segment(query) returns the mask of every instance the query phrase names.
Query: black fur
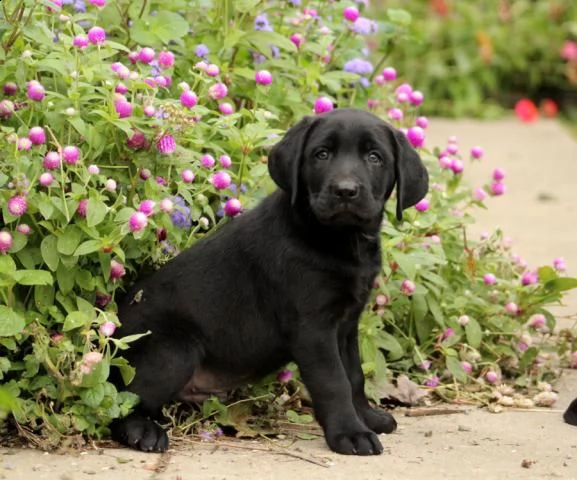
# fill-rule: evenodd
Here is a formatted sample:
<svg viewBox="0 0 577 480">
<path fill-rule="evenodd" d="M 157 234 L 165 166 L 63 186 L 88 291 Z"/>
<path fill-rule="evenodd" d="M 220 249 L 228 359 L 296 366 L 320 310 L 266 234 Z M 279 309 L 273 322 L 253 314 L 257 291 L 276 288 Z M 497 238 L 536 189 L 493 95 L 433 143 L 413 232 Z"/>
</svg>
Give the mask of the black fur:
<svg viewBox="0 0 577 480">
<path fill-rule="evenodd" d="M 428 188 L 428 175 L 417 153 L 410 147 L 404 135 L 374 115 L 358 110 L 347 109 L 302 119 L 269 153 L 269 172 L 280 188 L 261 202 L 255 209 L 242 214 L 182 253 L 158 271 L 134 285 L 118 308 L 122 326 L 117 332 L 118 337 L 151 330 L 152 334 L 136 342 L 125 354 L 136 370 L 135 380 L 126 388 L 140 396 L 141 402 L 133 415 L 112 424 L 113 438 L 140 450 L 165 451 L 169 443 L 165 432 L 152 420 L 158 416 L 163 405 L 175 398 L 195 401 L 224 392 L 271 372 L 292 360 L 298 365 L 329 447 L 337 453 L 366 455 L 382 453 L 382 447 L 376 433 L 390 433 L 397 427 L 392 415 L 371 408 L 366 397 L 358 347 L 358 321 L 381 263 L 380 234 L 384 203 L 397 184 L 399 206 L 397 215 L 423 198 Z M 140 302 L 133 299 L 141 291 Z"/>
<path fill-rule="evenodd" d="M 569 424 L 573 426 L 577 426 L 577 399 L 574 399 L 564 413 L 563 416 L 564 421 Z"/>
</svg>

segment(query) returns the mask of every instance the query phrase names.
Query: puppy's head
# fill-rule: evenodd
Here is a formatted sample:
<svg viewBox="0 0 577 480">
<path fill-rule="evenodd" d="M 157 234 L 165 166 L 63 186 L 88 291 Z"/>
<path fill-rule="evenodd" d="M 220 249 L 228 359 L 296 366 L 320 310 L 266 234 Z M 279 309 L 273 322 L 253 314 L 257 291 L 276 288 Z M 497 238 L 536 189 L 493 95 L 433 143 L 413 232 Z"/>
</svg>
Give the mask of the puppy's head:
<svg viewBox="0 0 577 480">
<path fill-rule="evenodd" d="M 380 222 L 385 201 L 389 198 L 396 184 L 397 190 L 397 218 L 401 221 L 403 210 L 415 204 L 425 196 L 428 190 L 428 174 L 418 154 L 409 144 L 404 134 L 371 113 L 353 109 L 339 109 L 314 117 L 305 117 L 288 131 L 282 140 L 274 146 L 270 153 L 268 162 L 270 175 L 279 187 L 289 194 L 294 205 L 301 200 L 305 200 L 320 223 L 336 227 L 368 227 Z"/>
</svg>

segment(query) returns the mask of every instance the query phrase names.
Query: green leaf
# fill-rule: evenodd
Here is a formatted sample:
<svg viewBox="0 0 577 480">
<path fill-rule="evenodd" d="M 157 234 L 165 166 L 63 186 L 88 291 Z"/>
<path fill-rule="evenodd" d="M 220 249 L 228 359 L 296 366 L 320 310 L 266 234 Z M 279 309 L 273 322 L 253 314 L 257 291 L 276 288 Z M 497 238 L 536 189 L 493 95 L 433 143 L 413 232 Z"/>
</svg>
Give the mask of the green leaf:
<svg viewBox="0 0 577 480">
<path fill-rule="evenodd" d="M 78 310 L 86 315 L 91 321 L 95 319 L 96 313 L 94 307 L 91 303 L 80 297 L 76 297 L 76 301 L 78 308 Z"/>
<path fill-rule="evenodd" d="M 108 362 L 104 360 L 95 365 L 91 373 L 82 377 L 81 386 L 87 388 L 92 388 L 99 384 L 104 383 L 107 379 L 109 375 L 109 370 L 110 370 Z"/>
<path fill-rule="evenodd" d="M 83 312 L 78 311 L 69 313 L 65 320 L 63 327 L 63 331 L 66 332 L 77 328 L 84 327 L 88 327 L 90 322 L 90 318 Z"/>
<path fill-rule="evenodd" d="M 73 254 L 75 256 L 80 256 L 89 254 L 99 250 L 101 246 L 101 242 L 97 240 L 88 240 L 80 244 L 76 249 Z"/>
<path fill-rule="evenodd" d="M 42 258 L 43 260 L 51 271 L 56 271 L 58 267 L 59 262 L 59 258 L 56 246 L 57 244 L 57 238 L 53 235 L 49 235 L 42 240 L 40 247 Z"/>
<path fill-rule="evenodd" d="M 95 408 L 99 407 L 103 400 L 105 395 L 104 385 L 100 383 L 91 388 L 85 389 L 81 392 L 80 397 L 84 404 L 91 408 Z"/>
<path fill-rule="evenodd" d="M 28 237 L 18 232 L 14 232 L 12 235 L 13 239 L 13 243 L 9 251 L 11 253 L 16 253 L 22 250 L 26 245 L 28 241 Z"/>
<path fill-rule="evenodd" d="M 82 269 L 77 269 L 75 277 L 76 282 L 81 288 L 85 290 L 90 291 L 94 290 L 95 285 L 94 282 L 94 278 L 90 272 L 90 271 Z"/>
<path fill-rule="evenodd" d="M 14 277 L 17 282 L 22 285 L 51 285 L 53 282 L 53 278 L 51 273 L 46 271 L 40 270 L 20 270 L 15 273 Z"/>
<path fill-rule="evenodd" d="M 9 337 L 21 333 L 25 326 L 25 319 L 19 314 L 12 309 L 4 305 L 0 305 L 0 337 Z"/>
<path fill-rule="evenodd" d="M 296 46 L 287 38 L 279 33 L 262 31 L 254 31 L 246 34 L 239 42 L 255 48 L 262 54 L 268 57 L 272 56 L 271 49 L 272 44 L 282 49 L 293 53 L 297 51 Z"/>
<path fill-rule="evenodd" d="M 375 342 L 378 347 L 388 352 L 387 356 L 390 361 L 394 361 L 399 359 L 404 356 L 404 351 L 402 347 L 396 338 L 392 335 L 384 331 L 380 331 L 376 337 Z"/>
<path fill-rule="evenodd" d="M 447 368 L 454 378 L 461 382 L 466 382 L 467 378 L 467 375 L 464 370 L 458 358 L 454 356 L 446 356 L 446 364 Z"/>
<path fill-rule="evenodd" d="M 79 244 L 82 237 L 83 233 L 81 229 L 75 225 L 69 225 L 64 231 L 57 239 L 57 249 L 59 253 L 66 255 L 72 255 L 75 251 Z"/>
<path fill-rule="evenodd" d="M 560 277 L 549 281 L 545 284 L 545 288 L 559 292 L 561 292 L 577 288 L 577 278 Z"/>
<path fill-rule="evenodd" d="M 234 6 L 235 10 L 239 12 L 244 13 L 252 12 L 256 6 L 260 3 L 261 3 L 261 0 L 235 0 Z"/>
<path fill-rule="evenodd" d="M 482 339 L 482 331 L 480 326 L 478 322 L 474 318 L 470 318 L 469 321 L 465 327 L 466 335 L 468 343 L 474 348 L 477 349 L 480 347 Z"/>
<path fill-rule="evenodd" d="M 412 21 L 412 16 L 408 11 L 400 9 L 395 9 L 389 8 L 386 12 L 388 17 L 390 21 L 396 24 L 403 26 L 408 26 Z"/>
<path fill-rule="evenodd" d="M 56 277 L 60 291 L 66 295 L 71 292 L 74 286 L 74 271 L 69 270 L 62 264 L 60 264 L 58 269 L 56 273 Z"/>
<path fill-rule="evenodd" d="M 405 275 L 409 280 L 414 280 L 416 273 L 416 263 L 419 263 L 412 257 L 406 254 L 393 250 L 391 253 L 393 260 L 398 264 L 400 269 Z"/>
<path fill-rule="evenodd" d="M 118 368 L 121 374 L 125 386 L 127 386 L 131 383 L 134 378 L 135 374 L 135 368 L 130 365 L 127 360 L 121 357 L 116 357 L 111 360 L 111 366 L 114 366 Z"/>
<path fill-rule="evenodd" d="M 34 289 L 34 297 L 35 305 L 38 310 L 43 313 L 47 312 L 49 308 L 53 306 L 54 302 L 55 294 L 55 290 L 53 286 L 49 285 L 37 285 Z"/>
<path fill-rule="evenodd" d="M 88 227 L 93 227 L 99 224 L 103 221 L 106 216 L 108 208 L 105 203 L 97 199 L 90 198 L 87 203 L 87 212 L 86 216 L 87 222 Z"/>
<path fill-rule="evenodd" d="M 7 276 L 12 277 L 16 271 L 16 265 L 12 257 L 8 255 L 0 255 L 0 273 Z"/>
</svg>

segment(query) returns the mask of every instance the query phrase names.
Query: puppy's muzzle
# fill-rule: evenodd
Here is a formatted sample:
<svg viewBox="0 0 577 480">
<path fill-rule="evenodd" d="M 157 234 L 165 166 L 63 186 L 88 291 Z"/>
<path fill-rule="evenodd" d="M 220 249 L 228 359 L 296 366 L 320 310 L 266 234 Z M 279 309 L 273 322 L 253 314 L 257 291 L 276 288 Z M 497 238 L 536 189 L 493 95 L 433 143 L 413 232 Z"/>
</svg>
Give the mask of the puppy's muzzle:
<svg viewBox="0 0 577 480">
<path fill-rule="evenodd" d="M 335 200 L 347 202 L 355 199 L 359 196 L 361 188 L 359 183 L 353 180 L 341 180 L 330 185 L 330 191 Z"/>
</svg>

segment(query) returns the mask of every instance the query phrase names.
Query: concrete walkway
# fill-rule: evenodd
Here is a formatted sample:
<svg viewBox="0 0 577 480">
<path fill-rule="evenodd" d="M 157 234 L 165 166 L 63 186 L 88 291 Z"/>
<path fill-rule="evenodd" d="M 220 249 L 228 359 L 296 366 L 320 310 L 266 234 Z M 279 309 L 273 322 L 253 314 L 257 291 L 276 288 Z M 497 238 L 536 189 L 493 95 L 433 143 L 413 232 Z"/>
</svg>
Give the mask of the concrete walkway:
<svg viewBox="0 0 577 480">
<path fill-rule="evenodd" d="M 467 414 L 414 418 L 397 415 L 400 426 L 398 432 L 383 439 L 387 451 L 383 456 L 367 458 L 338 456 L 329 452 L 321 440 L 300 442 L 288 449 L 293 455 L 266 453 L 266 444 L 250 442 L 194 445 L 163 456 L 111 449 L 61 455 L 22 450 L 16 451 L 0 450 L 0 478 L 33 480 L 138 479 L 204 480 L 245 479 L 418 480 L 483 480 L 520 478 L 525 479 L 577 479 L 577 429 L 563 424 L 559 413 L 577 393 L 577 375 L 569 371 L 559 383 L 560 398 L 555 410 L 548 412 L 515 412 L 492 414 L 472 408 Z M 512 119 L 490 122 L 432 120 L 428 138 L 429 145 L 444 145 L 449 135 L 456 135 L 462 148 L 467 150 L 474 145 L 482 145 L 486 153 L 483 162 L 467 167 L 466 175 L 471 184 L 480 185 L 488 179 L 493 168 L 502 166 L 507 172 L 507 195 L 488 200 L 489 210 L 479 213 L 479 224 L 474 227 L 475 234 L 500 226 L 515 241 L 513 250 L 527 259 L 532 267 L 550 263 L 557 256 L 564 256 L 571 271 L 577 274 L 577 212 L 574 199 L 577 188 L 577 144 L 560 124 L 552 121 L 541 121 L 532 125 L 523 125 Z M 572 294 L 560 314 L 577 313 L 577 294 Z"/>
</svg>

